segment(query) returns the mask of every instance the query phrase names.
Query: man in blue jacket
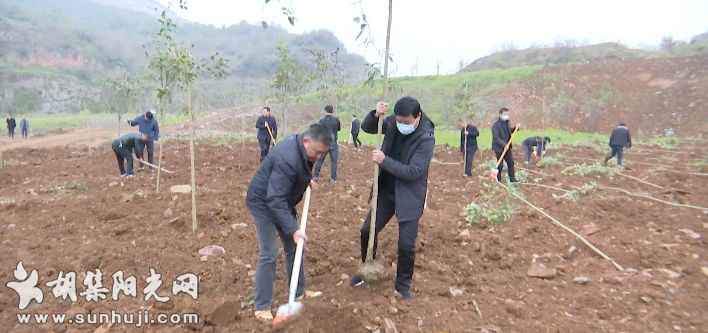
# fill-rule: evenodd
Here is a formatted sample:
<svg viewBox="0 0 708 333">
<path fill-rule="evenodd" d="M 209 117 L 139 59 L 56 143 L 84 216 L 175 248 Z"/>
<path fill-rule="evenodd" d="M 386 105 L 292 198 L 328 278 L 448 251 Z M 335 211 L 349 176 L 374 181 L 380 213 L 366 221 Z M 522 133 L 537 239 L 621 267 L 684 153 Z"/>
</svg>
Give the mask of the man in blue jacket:
<svg viewBox="0 0 708 333">
<path fill-rule="evenodd" d="M 630 132 L 628 128 L 624 122 L 620 122 L 616 128 L 612 131 L 609 142 L 609 146 L 611 147 L 611 151 L 605 158 L 603 162 L 604 165 L 607 165 L 607 162 L 614 157 L 617 156 L 617 163 L 619 166 L 623 166 L 624 148 L 631 148 L 632 144 Z"/>
<path fill-rule="evenodd" d="M 277 139 L 277 135 L 278 131 L 276 119 L 272 115 L 270 107 L 264 105 L 263 110 L 263 114 L 258 118 L 256 123 L 257 133 L 257 139 L 259 144 L 260 150 L 260 158 L 262 162 L 268 154 L 270 150 L 271 145 L 276 143 L 272 141 Z"/>
<path fill-rule="evenodd" d="M 314 176 L 316 180 L 319 179 L 322 166 L 323 166 L 326 155 L 329 155 L 331 164 L 330 169 L 331 170 L 330 174 L 331 182 L 335 184 L 337 177 L 338 147 L 337 139 L 338 141 L 338 133 L 341 129 L 341 124 L 339 119 L 334 114 L 334 109 L 332 105 L 326 105 L 324 109 L 325 111 L 325 116 L 318 122 L 329 130 L 333 138 L 329 152 L 319 160 L 315 164 Z"/>
<path fill-rule="evenodd" d="M 311 181 L 311 174 L 314 163 L 328 151 L 332 138 L 328 129 L 321 125 L 314 124 L 304 133 L 288 137 L 273 148 L 272 152 L 264 159 L 255 175 L 252 179 L 247 193 L 246 204 L 255 222 L 259 251 L 259 257 L 256 269 L 255 315 L 259 320 L 270 321 L 274 318 L 271 312 L 273 288 L 278 247 L 276 235 L 281 239 L 286 257 L 287 282 L 292 272 L 297 240 L 306 238 L 305 234 L 300 231 L 296 216 L 295 206 L 301 201 L 305 192 Z M 301 268 L 297 293 L 298 298 L 304 293 L 304 269 Z"/>
<path fill-rule="evenodd" d="M 474 159 L 476 153 L 478 149 L 477 140 L 479 133 L 477 127 L 471 124 L 463 124 L 461 131 L 460 148 L 461 152 L 466 158 L 464 162 L 464 175 L 468 177 L 472 175 L 472 163 Z"/>
<path fill-rule="evenodd" d="M 429 166 L 433 156 L 435 142 L 433 122 L 424 114 L 418 101 L 412 97 L 403 97 L 394 105 L 394 116 L 385 117 L 383 127 L 384 138 L 381 150 L 373 150 L 372 160 L 380 166 L 378 201 L 377 205 L 373 256 L 376 256 L 378 234 L 395 214 L 398 221 L 399 232 L 398 245 L 397 270 L 394 295 L 409 301 L 413 296 L 411 289 L 415 259 L 415 245 L 418 232 L 419 220 L 423 213 L 427 191 Z M 379 102 L 376 110 L 369 112 L 362 124 L 362 130 L 375 135 L 378 130 L 378 118 L 384 117 L 388 108 L 385 103 Z M 371 211 L 360 229 L 361 260 L 366 260 Z M 351 281 L 352 286 L 357 287 L 364 284 L 362 277 L 356 274 Z"/>
<path fill-rule="evenodd" d="M 139 133 L 145 134 L 146 140 L 140 143 L 136 148 L 136 155 L 139 159 L 144 160 L 144 151 L 147 147 L 148 162 L 154 165 L 154 142 L 159 140 L 159 126 L 155 114 L 152 110 L 150 110 L 132 120 L 128 120 L 128 124 L 131 126 L 138 126 Z"/>
<path fill-rule="evenodd" d="M 525 139 L 522 143 L 524 147 L 525 159 L 525 164 L 530 163 L 532 154 L 535 147 L 537 158 L 541 158 L 542 155 L 545 151 L 547 146 L 551 141 L 550 137 L 546 136 L 545 137 L 537 136 L 532 136 L 534 137 L 529 137 Z"/>
</svg>

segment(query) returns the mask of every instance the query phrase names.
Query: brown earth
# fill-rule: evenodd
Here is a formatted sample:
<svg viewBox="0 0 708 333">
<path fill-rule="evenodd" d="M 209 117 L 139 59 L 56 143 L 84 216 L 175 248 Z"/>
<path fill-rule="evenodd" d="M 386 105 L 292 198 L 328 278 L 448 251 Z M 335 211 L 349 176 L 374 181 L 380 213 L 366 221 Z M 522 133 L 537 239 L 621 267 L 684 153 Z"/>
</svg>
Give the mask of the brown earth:
<svg viewBox="0 0 708 333">
<path fill-rule="evenodd" d="M 553 190 L 524 184 L 519 188 L 526 198 L 575 230 L 590 232 L 589 240 L 628 270 L 620 272 L 559 227 L 551 224 L 541 214 L 521 205 L 508 224 L 475 226 L 465 222 L 462 212 L 468 203 L 479 199 L 488 170 L 479 164 L 474 178 L 463 178 L 459 153 L 439 147 L 431 169 L 429 206 L 421 222 L 414 285 L 416 300 L 404 304 L 392 297 L 397 228 L 393 221 L 382 234 L 380 249 L 390 275 L 385 281 L 366 290 L 351 289 L 345 279 L 358 269 L 359 227 L 366 211 L 371 170 L 368 152 L 342 147 L 341 180 L 334 186 L 324 184 L 313 193 L 305 263 L 309 290 L 323 292 L 321 297 L 305 299 L 306 313 L 283 332 L 362 332 L 382 330 L 384 319 L 389 318 L 401 332 L 708 332 L 708 277 L 701 267 L 708 267 L 708 247 L 704 236 L 708 230 L 708 214 L 702 210 L 674 207 L 609 191 L 596 191 L 575 201 L 553 199 Z M 106 144 L 90 151 L 82 147 L 15 150 L 3 153 L 8 165 L 0 171 L 3 183 L 0 204 L 0 283 L 14 282 L 13 271 L 19 260 L 27 270 L 37 269 L 45 303 L 32 305 L 24 312 L 67 313 L 150 310 L 168 313 L 200 312 L 202 321 L 196 325 L 132 327 L 117 324 L 107 332 L 270 332 L 269 326 L 256 322 L 252 315 L 253 274 L 258 252 L 253 223 L 243 201 L 247 185 L 258 164 L 255 145 L 201 143 L 197 145 L 199 232 L 192 234 L 189 195 L 169 193 L 169 186 L 189 183 L 188 145 L 183 141 L 166 141 L 165 164 L 178 173 L 165 176 L 161 193 L 154 193 L 154 174 L 144 170 L 131 180 L 118 179 L 114 157 Z M 594 180 L 603 185 L 648 193 L 664 200 L 708 207 L 708 177 L 680 173 L 690 161 L 706 157 L 706 149 L 696 143 L 685 143 L 676 150 L 639 146 L 627 154 L 631 170 L 623 172 L 660 186 L 661 190 L 624 177 L 562 175 L 561 171 L 577 157 L 597 160 L 602 154 L 590 148 L 567 147 L 551 153 L 567 164 L 531 170 L 527 181 L 568 189 Z M 76 271 L 78 292 L 83 291 L 84 271 L 101 268 L 105 287 L 112 287 L 111 273 L 121 270 L 138 278 L 138 297 L 92 303 L 81 298 L 73 304 L 57 301 L 45 285 L 61 272 Z M 106 332 L 96 325 L 19 325 L 16 318 L 18 297 L 11 289 L 0 287 L 0 326 L 2 332 Z M 171 296 L 171 280 L 185 272 L 194 272 L 201 278 L 198 301 L 181 294 L 166 304 L 141 301 L 150 267 L 156 269 L 164 281 L 159 294 Z M 546 279 L 528 277 L 527 271 L 535 258 L 557 274 Z M 225 247 L 226 255 L 202 261 L 196 251 L 211 243 Z M 275 300 L 278 305 L 286 300 L 286 281 L 279 261 Z M 659 167 L 639 164 L 648 163 L 671 166 L 677 173 L 662 172 Z M 574 283 L 575 277 L 589 277 L 588 284 Z M 450 296 L 450 287 L 462 289 L 462 295 Z M 695 240 L 682 228 L 701 235 Z M 488 150 L 477 161 L 491 159 Z"/>
</svg>

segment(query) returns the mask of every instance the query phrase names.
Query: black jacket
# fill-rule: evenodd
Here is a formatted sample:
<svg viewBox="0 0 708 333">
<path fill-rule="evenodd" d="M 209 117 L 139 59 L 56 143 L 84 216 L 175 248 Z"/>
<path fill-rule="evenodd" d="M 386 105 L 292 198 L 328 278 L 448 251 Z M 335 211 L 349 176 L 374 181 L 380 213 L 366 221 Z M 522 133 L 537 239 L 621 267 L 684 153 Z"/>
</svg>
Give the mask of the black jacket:
<svg viewBox="0 0 708 333">
<path fill-rule="evenodd" d="M 267 128 L 266 127 L 266 120 L 273 135 L 273 138 L 277 140 L 277 124 L 276 120 L 273 116 L 267 117 L 262 115 L 257 119 L 256 128 L 258 129 L 257 136 L 258 141 L 265 141 L 270 142 L 271 138 Z"/>
<path fill-rule="evenodd" d="M 433 122 L 423 113 L 419 125 L 401 147 L 400 162 L 388 156 L 391 151 L 395 136 L 401 135 L 397 128 L 394 115 L 384 119 L 383 129 L 384 137 L 382 150 L 387 156 L 380 165 L 380 169 L 389 173 L 395 178 L 395 212 L 399 221 L 418 220 L 422 215 L 426 197 L 429 167 L 434 151 L 435 142 Z M 361 127 L 364 132 L 376 135 L 378 128 L 378 119 L 372 110 L 364 119 Z M 379 194 L 384 189 L 379 186 Z M 380 173 L 380 182 L 382 178 Z"/>
<path fill-rule="evenodd" d="M 468 132 L 467 137 L 467 150 L 477 150 L 477 137 L 479 136 L 479 132 L 475 125 L 468 124 L 465 129 L 460 129 L 460 151 L 462 151 L 465 144 L 465 130 Z"/>
<path fill-rule="evenodd" d="M 299 228 L 296 218 L 295 206 L 301 201 L 306 190 L 310 183 L 313 163 L 307 159 L 301 135 L 293 135 L 288 137 L 275 146 L 267 156 L 252 179 L 248 189 L 246 201 L 249 206 L 258 205 L 271 211 L 274 217 L 273 223 L 287 235 L 291 235 Z"/>
<path fill-rule="evenodd" d="M 502 153 L 506 145 L 510 140 L 513 129 L 509 127 L 509 121 L 504 121 L 499 119 L 493 124 L 492 131 L 492 149 L 496 152 Z M 513 145 L 509 145 L 509 150 L 511 150 Z"/>
<path fill-rule="evenodd" d="M 7 119 L 7 127 L 11 129 L 17 128 L 16 127 L 16 122 L 15 118 L 11 118 Z"/>
<path fill-rule="evenodd" d="M 320 124 L 329 129 L 332 134 L 334 140 L 333 143 L 336 144 L 338 137 L 338 133 L 341 129 L 341 124 L 338 118 L 332 115 L 327 114 L 327 115 L 320 119 L 319 124 Z"/>
<path fill-rule="evenodd" d="M 133 133 L 128 133 L 123 135 L 116 139 L 112 143 L 112 147 L 115 149 L 121 149 L 126 152 L 130 156 L 125 156 L 131 158 L 132 154 L 135 148 L 140 145 L 141 135 L 138 133 L 131 132 Z"/>
<path fill-rule="evenodd" d="M 534 137 L 530 137 L 526 138 L 523 142 L 523 145 L 527 147 L 531 147 L 544 146 L 545 144 L 544 138 L 540 136 L 532 136 Z"/>
<path fill-rule="evenodd" d="M 358 134 L 360 131 L 361 123 L 358 119 L 354 119 L 352 120 L 351 129 L 351 133 L 354 134 Z"/>
<path fill-rule="evenodd" d="M 611 146 L 619 146 L 631 148 L 632 145 L 630 132 L 628 128 L 624 126 L 617 126 L 612 132 L 610 137 L 609 144 Z"/>
</svg>

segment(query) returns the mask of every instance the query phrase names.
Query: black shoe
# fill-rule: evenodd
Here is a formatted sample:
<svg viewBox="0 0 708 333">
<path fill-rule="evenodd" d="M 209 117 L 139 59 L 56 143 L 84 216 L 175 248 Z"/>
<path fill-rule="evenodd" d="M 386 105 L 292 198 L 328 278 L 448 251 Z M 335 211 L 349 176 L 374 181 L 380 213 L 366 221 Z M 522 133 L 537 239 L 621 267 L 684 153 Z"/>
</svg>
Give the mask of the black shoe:
<svg viewBox="0 0 708 333">
<path fill-rule="evenodd" d="M 394 296 L 398 298 L 400 298 L 405 301 L 409 301 L 413 300 L 414 296 L 412 292 L 409 290 L 404 291 L 394 290 Z"/>
<path fill-rule="evenodd" d="M 510 183 L 517 183 L 520 182 L 516 179 L 510 179 Z"/>
<path fill-rule="evenodd" d="M 351 286 L 356 288 L 359 287 L 363 287 L 365 286 L 365 282 L 362 277 L 358 275 L 354 275 L 351 279 L 350 284 Z"/>
</svg>

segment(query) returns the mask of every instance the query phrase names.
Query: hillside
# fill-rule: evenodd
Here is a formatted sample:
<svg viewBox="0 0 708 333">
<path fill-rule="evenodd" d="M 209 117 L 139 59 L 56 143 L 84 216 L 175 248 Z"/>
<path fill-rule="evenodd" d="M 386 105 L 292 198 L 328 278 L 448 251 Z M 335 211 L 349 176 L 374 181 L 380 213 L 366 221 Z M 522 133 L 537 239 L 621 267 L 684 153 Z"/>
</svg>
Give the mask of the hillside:
<svg viewBox="0 0 708 333">
<path fill-rule="evenodd" d="M 3 101 L 0 105 L 1 111 L 28 112 L 36 111 L 53 112 L 76 111 L 84 99 L 95 99 L 95 82 L 117 68 L 140 73 L 147 63 L 144 49 L 157 29 L 157 11 L 150 12 L 150 7 L 160 6 L 156 1 L 139 2 L 134 0 L 107 1 L 103 0 L 72 0 L 68 1 L 24 0 L 0 2 L 0 79 L 4 84 Z M 313 66 L 307 49 L 340 50 L 339 62 L 347 78 L 353 81 L 362 78 L 365 65 L 364 57 L 346 52 L 342 44 L 331 32 L 322 30 L 300 35 L 291 34 L 277 26 L 264 27 L 243 22 L 223 28 L 185 22 L 179 19 L 178 36 L 186 43 L 194 43 L 196 56 L 205 56 L 218 52 L 229 61 L 231 72 L 224 85 L 232 86 L 246 82 L 261 82 L 273 76 L 277 62 L 275 47 L 280 41 L 286 43 L 295 59 L 306 66 Z"/>
</svg>

